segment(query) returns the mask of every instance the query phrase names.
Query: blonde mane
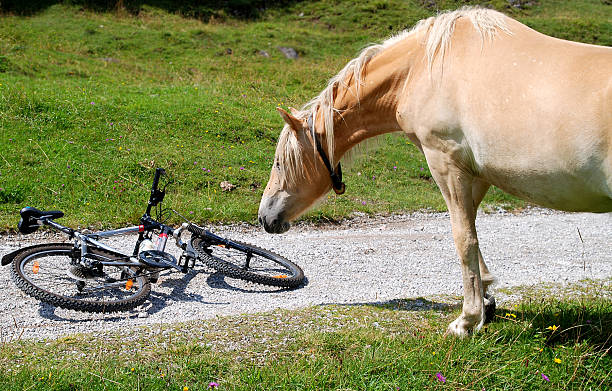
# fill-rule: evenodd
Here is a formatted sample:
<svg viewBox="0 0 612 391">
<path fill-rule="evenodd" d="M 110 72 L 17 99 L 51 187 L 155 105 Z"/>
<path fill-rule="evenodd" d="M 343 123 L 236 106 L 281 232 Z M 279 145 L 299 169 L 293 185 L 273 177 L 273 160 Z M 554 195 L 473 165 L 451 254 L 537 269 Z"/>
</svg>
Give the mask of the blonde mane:
<svg viewBox="0 0 612 391">
<path fill-rule="evenodd" d="M 334 158 L 334 154 L 329 151 L 335 151 L 334 138 L 334 113 L 342 113 L 333 107 L 334 99 L 334 91 L 341 86 L 348 87 L 345 82 L 351 75 L 355 85 L 355 97 L 359 102 L 359 91 L 362 84 L 362 77 L 363 69 L 374 56 L 411 35 L 419 33 L 424 33 L 421 43 L 424 47 L 430 75 L 436 58 L 444 59 L 445 54 L 450 44 L 456 21 L 463 17 L 468 18 L 481 36 L 483 43 L 485 39 L 492 40 L 498 30 L 511 34 L 506 24 L 506 18 L 503 14 L 493 10 L 477 7 L 464 7 L 454 11 L 447 11 L 420 21 L 411 30 L 405 30 L 389 38 L 380 44 L 374 44 L 363 49 L 357 57 L 348 62 L 346 66 L 336 75 L 330 79 L 326 87 L 319 95 L 303 106 L 301 110 L 296 114 L 297 118 L 305 121 L 311 115 L 315 118 L 319 110 L 324 119 L 328 156 L 333 168 L 337 163 Z M 301 147 L 294 132 L 285 126 L 279 138 L 277 154 L 280 166 L 285 170 L 284 180 L 294 183 L 299 176 L 304 177 Z M 313 145 L 313 151 L 317 152 Z"/>
</svg>

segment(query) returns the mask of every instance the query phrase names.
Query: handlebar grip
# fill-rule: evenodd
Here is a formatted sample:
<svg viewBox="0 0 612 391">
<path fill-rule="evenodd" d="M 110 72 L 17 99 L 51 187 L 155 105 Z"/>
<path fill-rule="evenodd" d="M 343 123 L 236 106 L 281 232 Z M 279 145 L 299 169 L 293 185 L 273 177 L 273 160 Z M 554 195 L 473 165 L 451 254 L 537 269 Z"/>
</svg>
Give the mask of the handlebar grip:
<svg viewBox="0 0 612 391">
<path fill-rule="evenodd" d="M 161 168 L 156 168 L 152 188 L 153 191 L 157 189 L 160 177 L 162 176 L 160 175 L 165 175 L 165 169 Z"/>
<path fill-rule="evenodd" d="M 189 224 L 187 228 L 188 231 L 193 234 L 199 235 L 201 236 L 205 234 L 205 230 L 193 224 Z"/>
</svg>

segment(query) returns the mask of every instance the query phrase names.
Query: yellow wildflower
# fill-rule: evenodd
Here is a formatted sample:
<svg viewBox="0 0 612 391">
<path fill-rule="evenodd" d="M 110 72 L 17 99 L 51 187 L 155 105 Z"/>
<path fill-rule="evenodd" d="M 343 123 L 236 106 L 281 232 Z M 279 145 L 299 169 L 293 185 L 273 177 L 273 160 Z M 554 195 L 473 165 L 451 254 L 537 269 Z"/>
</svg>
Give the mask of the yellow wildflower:
<svg viewBox="0 0 612 391">
<path fill-rule="evenodd" d="M 558 358 L 554 358 L 554 362 L 558 364 L 559 364 L 563 361 L 562 360 Z"/>
<path fill-rule="evenodd" d="M 548 326 L 546 329 L 553 331 L 553 332 L 557 330 L 559 326 L 555 325 L 551 325 L 553 326 Z"/>
</svg>

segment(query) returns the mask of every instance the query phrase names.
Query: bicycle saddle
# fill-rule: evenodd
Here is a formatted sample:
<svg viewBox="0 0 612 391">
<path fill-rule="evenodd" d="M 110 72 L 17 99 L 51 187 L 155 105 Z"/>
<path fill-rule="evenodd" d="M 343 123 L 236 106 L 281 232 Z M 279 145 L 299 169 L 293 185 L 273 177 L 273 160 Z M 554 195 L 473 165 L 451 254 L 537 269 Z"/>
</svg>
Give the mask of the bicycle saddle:
<svg viewBox="0 0 612 391">
<path fill-rule="evenodd" d="M 20 212 L 21 218 L 18 224 L 18 228 L 21 233 L 25 234 L 29 234 L 35 232 L 39 226 L 38 222 L 41 218 L 45 217 L 51 220 L 63 217 L 64 213 L 61 211 L 41 211 L 36 208 L 32 207 L 23 207 Z"/>
</svg>

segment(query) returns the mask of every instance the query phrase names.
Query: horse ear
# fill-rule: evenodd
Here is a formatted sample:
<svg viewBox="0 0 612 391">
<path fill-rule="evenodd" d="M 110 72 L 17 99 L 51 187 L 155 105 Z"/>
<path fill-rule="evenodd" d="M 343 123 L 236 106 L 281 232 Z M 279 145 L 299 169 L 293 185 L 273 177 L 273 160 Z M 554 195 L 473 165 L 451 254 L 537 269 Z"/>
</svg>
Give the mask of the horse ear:
<svg viewBox="0 0 612 391">
<path fill-rule="evenodd" d="M 298 110 L 292 107 L 289 107 L 290 111 L 290 112 L 293 116 L 297 116 L 299 112 Z"/>
<path fill-rule="evenodd" d="M 295 131 L 301 130 L 303 126 L 301 121 L 294 116 L 283 109 L 277 106 L 277 110 L 285 122 L 290 125 L 291 128 Z"/>
</svg>

